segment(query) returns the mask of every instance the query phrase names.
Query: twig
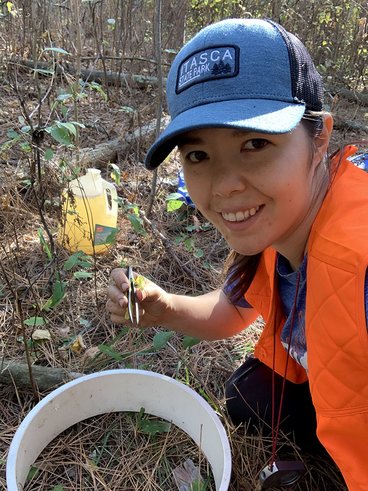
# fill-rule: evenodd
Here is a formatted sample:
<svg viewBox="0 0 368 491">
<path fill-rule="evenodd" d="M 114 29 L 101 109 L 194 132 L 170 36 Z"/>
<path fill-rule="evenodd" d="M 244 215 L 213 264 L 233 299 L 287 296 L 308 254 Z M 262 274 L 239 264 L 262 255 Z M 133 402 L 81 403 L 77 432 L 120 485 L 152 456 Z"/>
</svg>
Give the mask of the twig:
<svg viewBox="0 0 368 491">
<path fill-rule="evenodd" d="M 155 56 L 157 60 L 157 72 L 158 90 L 156 110 L 156 120 L 155 137 L 157 138 L 160 132 L 162 113 L 163 91 L 163 82 L 161 60 L 161 10 L 162 4 L 161 0 L 156 0 L 155 3 L 154 32 L 155 52 Z M 157 167 L 153 173 L 149 204 L 147 210 L 147 216 L 150 217 L 151 215 L 157 188 Z"/>
<path fill-rule="evenodd" d="M 22 306 L 18 296 L 15 291 L 15 299 L 17 311 L 20 320 L 23 340 L 25 350 L 29 380 L 35 401 L 38 402 L 39 400 L 39 393 L 38 393 L 31 366 L 32 366 L 28 345 L 26 337 L 26 331 L 24 321 Z"/>
</svg>

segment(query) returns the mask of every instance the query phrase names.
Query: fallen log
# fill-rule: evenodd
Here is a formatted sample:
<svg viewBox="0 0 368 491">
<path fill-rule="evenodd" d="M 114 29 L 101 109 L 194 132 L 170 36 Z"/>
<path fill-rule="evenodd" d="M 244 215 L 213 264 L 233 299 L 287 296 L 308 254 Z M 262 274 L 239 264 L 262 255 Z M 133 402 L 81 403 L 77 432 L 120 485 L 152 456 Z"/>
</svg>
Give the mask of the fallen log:
<svg viewBox="0 0 368 491">
<path fill-rule="evenodd" d="M 366 133 L 368 136 L 368 125 L 363 124 L 356 121 L 348 120 L 343 120 L 338 118 L 334 120 L 334 128 L 337 129 L 351 131 L 357 131 Z"/>
<path fill-rule="evenodd" d="M 146 88 L 149 86 L 157 86 L 158 82 L 157 77 L 136 74 L 122 73 L 110 71 L 104 71 L 92 69 L 82 69 L 80 75 L 83 80 L 89 82 L 105 83 L 109 85 L 115 85 L 117 84 L 122 86 L 128 84 L 128 86 L 135 85 L 140 88 Z M 53 71 L 56 75 L 60 75 L 63 73 L 67 73 L 71 75 L 76 75 L 76 68 L 72 65 L 68 63 L 62 65 L 58 64 L 53 65 L 47 62 L 43 62 L 39 61 L 35 63 L 33 60 L 20 60 L 16 63 L 20 66 L 26 67 L 39 72 L 41 75 L 50 76 Z"/>
<path fill-rule="evenodd" d="M 81 373 L 71 372 L 63 368 L 56 368 L 32 365 L 32 377 L 39 391 L 43 392 L 51 389 L 57 386 L 80 377 L 84 374 Z M 16 361 L 8 360 L 4 358 L 0 358 L 0 384 L 14 385 L 18 388 L 30 388 L 31 384 L 28 364 Z"/>
<path fill-rule="evenodd" d="M 156 127 L 156 121 L 151 121 L 150 123 L 138 128 L 131 133 L 125 134 L 121 137 L 104 142 L 93 147 L 89 147 L 80 149 L 73 159 L 72 164 L 77 164 L 84 166 L 93 166 L 97 168 L 100 166 L 109 162 L 116 162 L 118 153 L 123 153 L 127 151 L 132 144 L 143 138 L 153 137 Z M 167 117 L 162 119 L 162 127 L 166 126 L 170 119 Z"/>
<path fill-rule="evenodd" d="M 354 102 L 362 106 L 368 106 L 368 94 L 366 93 L 360 92 L 342 87 L 332 86 L 326 86 L 326 91 L 333 95 L 337 95 L 349 101 Z"/>
<path fill-rule="evenodd" d="M 157 77 L 136 74 L 122 73 L 110 71 L 105 71 L 90 69 L 81 69 L 81 76 L 83 80 L 114 85 L 118 84 L 122 85 L 126 84 L 131 85 L 135 85 L 141 88 L 146 88 L 150 86 L 158 87 L 158 82 Z M 20 60 L 17 62 L 20 66 L 24 66 L 36 70 L 45 71 L 45 76 L 48 70 L 53 71 L 58 75 L 64 72 L 75 75 L 76 71 L 75 67 L 69 63 L 65 63 L 62 65 L 57 64 L 53 67 L 49 62 L 43 62 L 39 61 L 36 63 L 32 60 Z M 368 106 L 368 94 L 343 87 L 331 85 L 326 85 L 325 90 L 333 95 L 338 95 L 346 100 L 351 101 L 363 106 Z M 165 83 L 165 79 L 162 81 Z"/>
</svg>

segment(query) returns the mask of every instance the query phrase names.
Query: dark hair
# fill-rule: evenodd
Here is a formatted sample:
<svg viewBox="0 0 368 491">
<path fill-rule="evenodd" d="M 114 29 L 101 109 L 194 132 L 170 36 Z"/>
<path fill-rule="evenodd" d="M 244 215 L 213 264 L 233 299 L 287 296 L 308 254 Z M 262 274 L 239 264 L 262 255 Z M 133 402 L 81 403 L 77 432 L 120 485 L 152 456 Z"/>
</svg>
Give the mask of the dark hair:
<svg viewBox="0 0 368 491">
<path fill-rule="evenodd" d="M 240 254 L 235 251 L 231 251 L 227 259 L 225 265 L 226 278 L 225 293 L 231 302 L 235 304 L 241 300 L 251 284 L 256 273 L 262 253 L 250 256 L 245 256 Z M 301 121 L 311 139 L 312 145 L 314 139 L 319 136 L 323 128 L 323 113 L 306 111 Z"/>
</svg>

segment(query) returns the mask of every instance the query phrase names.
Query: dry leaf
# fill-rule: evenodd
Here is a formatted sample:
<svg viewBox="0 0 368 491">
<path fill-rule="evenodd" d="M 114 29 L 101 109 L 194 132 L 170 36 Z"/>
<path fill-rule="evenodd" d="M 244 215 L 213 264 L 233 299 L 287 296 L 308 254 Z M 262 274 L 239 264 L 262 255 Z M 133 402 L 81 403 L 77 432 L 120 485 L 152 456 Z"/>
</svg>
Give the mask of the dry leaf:
<svg viewBox="0 0 368 491">
<path fill-rule="evenodd" d="M 191 459 L 187 459 L 182 466 L 176 467 L 173 471 L 174 479 L 179 491 L 190 491 L 192 484 L 196 481 L 201 481 L 201 477 L 200 475 L 199 468 L 195 466 Z"/>
<path fill-rule="evenodd" d="M 49 340 L 51 339 L 51 335 L 48 329 L 36 329 L 32 334 L 32 340 L 35 341 L 44 341 Z"/>
<path fill-rule="evenodd" d="M 62 327 L 64 328 L 59 328 L 58 331 L 59 335 L 64 338 L 65 338 L 69 335 L 70 331 L 70 327 Z"/>
<path fill-rule="evenodd" d="M 77 335 L 76 339 L 73 342 L 70 347 L 73 352 L 77 354 L 78 354 L 85 350 L 86 348 L 83 338 L 81 335 Z"/>
<path fill-rule="evenodd" d="M 84 354 L 84 359 L 87 360 L 85 361 L 94 359 L 97 355 L 101 353 L 100 349 L 96 346 L 94 346 L 87 349 Z"/>
<path fill-rule="evenodd" d="M 4 209 L 4 210 L 9 208 L 10 206 L 10 198 L 8 194 L 3 194 L 5 195 L 0 196 L 0 208 Z"/>
</svg>

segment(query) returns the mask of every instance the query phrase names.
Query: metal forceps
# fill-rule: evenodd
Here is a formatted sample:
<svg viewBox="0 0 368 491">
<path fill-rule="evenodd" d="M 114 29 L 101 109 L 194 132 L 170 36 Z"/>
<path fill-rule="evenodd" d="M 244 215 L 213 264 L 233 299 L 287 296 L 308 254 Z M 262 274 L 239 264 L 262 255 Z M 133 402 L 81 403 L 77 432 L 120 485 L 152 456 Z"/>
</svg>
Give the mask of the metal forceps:
<svg viewBox="0 0 368 491">
<path fill-rule="evenodd" d="M 128 312 L 130 321 L 133 325 L 138 326 L 139 324 L 139 306 L 136 300 L 136 292 L 134 282 L 134 277 L 133 270 L 131 266 L 129 266 L 127 272 L 129 284 L 128 297 Z"/>
</svg>

